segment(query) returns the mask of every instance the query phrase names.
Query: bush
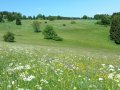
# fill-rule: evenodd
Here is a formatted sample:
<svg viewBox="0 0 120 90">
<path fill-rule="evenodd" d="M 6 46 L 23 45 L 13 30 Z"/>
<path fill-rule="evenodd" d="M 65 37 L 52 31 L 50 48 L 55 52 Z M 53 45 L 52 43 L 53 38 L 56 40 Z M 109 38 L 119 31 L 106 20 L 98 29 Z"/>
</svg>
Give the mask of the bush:
<svg viewBox="0 0 120 90">
<path fill-rule="evenodd" d="M 88 17 L 89 16 L 85 15 L 81 18 L 84 19 L 88 19 Z"/>
<path fill-rule="evenodd" d="M 110 25 L 110 18 L 106 16 L 104 16 L 101 20 L 101 24 L 104 25 Z"/>
<path fill-rule="evenodd" d="M 44 22 L 47 23 L 47 21 Z"/>
<path fill-rule="evenodd" d="M 13 33 L 9 32 L 7 32 L 3 37 L 5 42 L 14 42 L 14 40 L 15 38 Z"/>
<path fill-rule="evenodd" d="M 3 18 L 1 14 L 0 15 L 0 22 L 4 21 L 3 20 Z"/>
<path fill-rule="evenodd" d="M 16 19 L 16 25 L 21 25 L 21 20 L 20 19 Z"/>
<path fill-rule="evenodd" d="M 56 32 L 54 31 L 52 26 L 48 25 L 47 25 L 43 32 L 44 38 L 47 39 L 52 39 L 57 36 Z"/>
<path fill-rule="evenodd" d="M 53 40 L 58 41 L 63 41 L 63 38 L 59 37 L 60 36 L 55 36 L 53 39 Z"/>
<path fill-rule="evenodd" d="M 66 26 L 66 24 L 63 24 L 63 26 Z"/>
<path fill-rule="evenodd" d="M 110 31 L 110 36 L 111 40 L 113 40 L 116 44 L 120 44 L 120 13 L 116 13 L 118 14 L 114 13 L 112 16 L 112 21 Z"/>
<path fill-rule="evenodd" d="M 98 24 L 101 25 L 101 21 L 98 21 L 94 24 Z"/>
<path fill-rule="evenodd" d="M 76 24 L 76 22 L 75 21 L 71 21 L 71 24 Z"/>
<path fill-rule="evenodd" d="M 40 23 L 38 21 L 34 21 L 32 24 L 33 28 L 34 28 L 34 32 L 40 32 Z"/>
<path fill-rule="evenodd" d="M 101 20 L 96 22 L 96 24 L 102 25 L 109 26 L 111 22 L 110 17 L 106 16 L 103 16 Z"/>
</svg>

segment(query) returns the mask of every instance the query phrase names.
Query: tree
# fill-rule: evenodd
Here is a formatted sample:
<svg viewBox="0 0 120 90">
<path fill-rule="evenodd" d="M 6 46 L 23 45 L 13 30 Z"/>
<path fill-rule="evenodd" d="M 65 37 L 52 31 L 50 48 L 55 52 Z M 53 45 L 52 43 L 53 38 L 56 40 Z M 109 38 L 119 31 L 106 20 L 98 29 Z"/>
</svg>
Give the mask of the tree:
<svg viewBox="0 0 120 90">
<path fill-rule="evenodd" d="M 33 17 L 34 21 L 36 18 L 34 15 Z"/>
<path fill-rule="evenodd" d="M 49 15 L 48 20 L 52 21 L 56 19 L 56 17 L 52 16 L 50 16 Z"/>
<path fill-rule="evenodd" d="M 51 39 L 57 41 L 62 41 L 63 39 L 57 35 L 58 34 L 54 31 L 52 26 L 48 25 L 47 25 L 43 32 L 44 38 L 47 39 Z"/>
<path fill-rule="evenodd" d="M 10 22 L 15 20 L 15 18 L 13 14 L 12 13 L 8 13 L 7 18 L 9 22 L 10 20 Z"/>
<path fill-rule="evenodd" d="M 88 17 L 89 16 L 85 15 L 81 18 L 84 19 L 88 19 Z"/>
<path fill-rule="evenodd" d="M 95 16 L 94 14 L 94 19 L 99 20 L 100 20 L 105 17 L 109 17 L 110 19 L 111 16 L 107 14 L 96 14 Z"/>
<path fill-rule="evenodd" d="M 16 20 L 16 25 L 21 25 L 21 21 L 18 17 Z"/>
<path fill-rule="evenodd" d="M 28 16 L 28 19 L 32 20 L 33 19 L 32 16 Z"/>
<path fill-rule="evenodd" d="M 0 15 L 0 22 L 4 21 L 3 20 L 3 18 L 1 14 Z"/>
<path fill-rule="evenodd" d="M 57 36 L 57 33 L 54 31 L 52 26 L 51 25 L 47 25 L 43 32 L 44 38 L 47 39 L 52 39 Z"/>
<path fill-rule="evenodd" d="M 39 19 L 43 19 L 43 15 L 42 14 L 38 14 L 36 18 Z"/>
<path fill-rule="evenodd" d="M 22 19 L 26 20 L 28 18 L 26 17 L 28 16 L 24 15 L 23 14 Z"/>
<path fill-rule="evenodd" d="M 5 42 L 14 42 L 14 40 L 15 38 L 13 33 L 9 32 L 7 32 L 3 37 Z"/>
<path fill-rule="evenodd" d="M 38 21 L 34 21 L 32 24 L 33 28 L 34 28 L 34 32 L 40 32 L 40 23 Z"/>
<path fill-rule="evenodd" d="M 109 17 L 105 16 L 101 19 L 101 24 L 104 25 L 110 25 L 110 21 L 111 22 Z"/>
<path fill-rule="evenodd" d="M 114 13 L 112 16 L 112 21 L 110 31 L 110 36 L 111 40 L 113 40 L 116 44 L 120 44 L 120 13 Z"/>
</svg>

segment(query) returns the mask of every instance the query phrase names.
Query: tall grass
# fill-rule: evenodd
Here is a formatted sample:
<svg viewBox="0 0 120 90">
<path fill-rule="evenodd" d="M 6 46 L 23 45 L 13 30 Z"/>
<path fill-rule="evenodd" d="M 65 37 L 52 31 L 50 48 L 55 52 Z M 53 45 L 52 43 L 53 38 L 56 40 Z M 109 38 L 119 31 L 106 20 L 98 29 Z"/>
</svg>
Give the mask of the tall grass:
<svg viewBox="0 0 120 90">
<path fill-rule="evenodd" d="M 5 45 L 0 47 L 0 90 L 119 90 L 120 86 L 120 67 L 119 65 L 120 61 L 120 57 L 118 56 L 113 56 L 113 58 L 109 58 L 105 55 L 100 57 L 94 56 L 92 56 L 80 55 L 73 52 L 69 49 L 53 48 L 46 47 L 46 48 L 31 47 L 19 46 L 15 47 L 10 45 L 11 46 Z"/>
</svg>

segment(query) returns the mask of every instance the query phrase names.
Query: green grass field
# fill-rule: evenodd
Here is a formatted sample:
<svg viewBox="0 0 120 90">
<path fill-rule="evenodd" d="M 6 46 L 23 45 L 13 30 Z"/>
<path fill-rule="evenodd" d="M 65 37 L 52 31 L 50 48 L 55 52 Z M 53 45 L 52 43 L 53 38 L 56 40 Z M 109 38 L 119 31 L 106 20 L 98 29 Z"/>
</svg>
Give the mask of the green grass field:
<svg viewBox="0 0 120 90">
<path fill-rule="evenodd" d="M 52 25 L 59 36 L 63 38 L 63 41 L 46 40 L 42 34 L 43 33 L 35 33 L 31 25 L 33 21 L 31 20 L 23 20 L 21 26 L 15 25 L 15 22 L 0 23 L 0 79 L 0 90 L 119 90 L 120 88 L 120 46 L 115 44 L 114 42 L 109 39 L 109 31 L 110 27 L 107 27 L 95 24 L 96 20 L 76 20 L 76 24 L 71 24 L 71 20 L 64 20 L 46 21 L 49 23 L 45 24 L 43 19 L 38 21 L 43 23 L 41 23 L 41 30 L 43 30 L 47 24 Z M 15 43 L 10 43 L 4 42 L 2 36 L 9 31 L 15 33 Z M 64 23 L 67 26 L 63 26 Z"/>
</svg>

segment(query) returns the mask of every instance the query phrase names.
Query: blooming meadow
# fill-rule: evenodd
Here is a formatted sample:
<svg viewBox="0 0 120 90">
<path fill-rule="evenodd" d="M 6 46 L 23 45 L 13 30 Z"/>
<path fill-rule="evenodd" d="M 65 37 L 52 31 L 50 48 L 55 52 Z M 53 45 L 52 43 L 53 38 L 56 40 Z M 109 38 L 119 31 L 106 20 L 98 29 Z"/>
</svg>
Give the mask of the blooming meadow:
<svg viewBox="0 0 120 90">
<path fill-rule="evenodd" d="M 56 48 L 44 47 L 31 47 L 33 46 L 28 47 L 24 46 L 25 45 L 21 46 L 3 45 L 5 46 L 0 46 L 0 90 L 120 90 L 120 56 L 118 55 L 110 57 L 106 55 L 98 56 L 99 55 L 94 55 L 92 56 L 86 53 L 79 53 L 70 49 L 59 48 L 55 47 Z"/>
</svg>

